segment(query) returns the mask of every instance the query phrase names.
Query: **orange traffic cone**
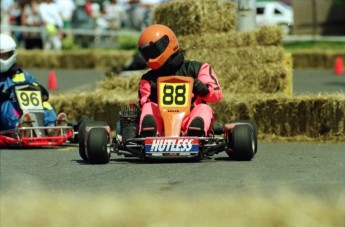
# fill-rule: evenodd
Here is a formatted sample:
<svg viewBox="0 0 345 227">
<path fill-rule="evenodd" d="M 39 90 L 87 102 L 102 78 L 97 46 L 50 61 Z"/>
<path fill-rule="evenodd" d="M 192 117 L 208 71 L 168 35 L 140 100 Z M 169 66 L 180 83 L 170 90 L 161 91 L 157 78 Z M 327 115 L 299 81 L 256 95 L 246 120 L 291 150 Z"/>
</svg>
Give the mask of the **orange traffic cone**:
<svg viewBox="0 0 345 227">
<path fill-rule="evenodd" d="M 344 73 L 344 68 L 343 61 L 342 57 L 338 57 L 335 59 L 334 72 L 336 75 L 340 75 Z"/>
<path fill-rule="evenodd" d="M 57 88 L 57 82 L 56 78 L 55 73 L 52 69 L 49 73 L 48 84 L 48 89 L 51 90 L 56 90 Z"/>
</svg>

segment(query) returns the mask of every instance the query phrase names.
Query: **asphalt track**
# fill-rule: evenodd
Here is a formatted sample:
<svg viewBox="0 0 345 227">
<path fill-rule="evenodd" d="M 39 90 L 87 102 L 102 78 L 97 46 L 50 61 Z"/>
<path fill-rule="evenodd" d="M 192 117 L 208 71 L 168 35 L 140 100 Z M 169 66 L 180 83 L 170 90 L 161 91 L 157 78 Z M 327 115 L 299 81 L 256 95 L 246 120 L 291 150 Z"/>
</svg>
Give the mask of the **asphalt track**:
<svg viewBox="0 0 345 227">
<path fill-rule="evenodd" d="M 246 162 L 229 161 L 224 154 L 198 162 L 169 162 L 147 163 L 134 159 L 125 159 L 121 156 L 112 155 L 110 163 L 106 165 L 90 165 L 82 161 L 78 153 L 78 147 L 72 144 L 55 148 L 25 149 L 0 149 L 0 192 L 9 191 L 20 193 L 30 191 L 40 192 L 47 191 L 51 192 L 78 191 L 78 193 L 129 192 L 163 193 L 170 192 L 191 195 L 206 193 L 229 193 L 237 191 L 247 192 L 272 193 L 283 188 L 289 188 L 300 193 L 313 194 L 324 197 L 344 192 L 345 188 L 345 143 L 316 143 L 267 142 L 259 141 L 259 147 L 257 155 L 252 161 Z M 336 76 L 329 70 L 294 70 L 294 95 L 337 92 L 345 90 L 345 76 Z M 93 90 L 104 77 L 104 71 L 74 70 L 54 70 L 58 83 L 58 90 L 51 93 Z M 48 83 L 49 70 L 30 70 L 42 84 Z"/>
</svg>

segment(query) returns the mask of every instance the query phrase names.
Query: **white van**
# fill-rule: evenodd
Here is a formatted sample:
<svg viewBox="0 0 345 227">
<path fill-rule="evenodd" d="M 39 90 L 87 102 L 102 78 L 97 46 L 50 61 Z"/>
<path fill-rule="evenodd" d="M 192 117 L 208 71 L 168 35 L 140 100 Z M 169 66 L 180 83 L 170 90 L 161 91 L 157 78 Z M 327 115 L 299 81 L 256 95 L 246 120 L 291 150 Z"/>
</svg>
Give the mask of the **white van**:
<svg viewBox="0 0 345 227">
<path fill-rule="evenodd" d="M 283 3 L 279 2 L 268 1 L 266 2 L 257 2 L 256 5 L 257 13 L 256 17 L 256 21 L 257 27 L 259 27 L 265 25 L 280 25 L 283 29 L 284 36 L 285 35 L 291 34 L 292 30 L 293 22 L 293 11 L 292 7 Z"/>
</svg>

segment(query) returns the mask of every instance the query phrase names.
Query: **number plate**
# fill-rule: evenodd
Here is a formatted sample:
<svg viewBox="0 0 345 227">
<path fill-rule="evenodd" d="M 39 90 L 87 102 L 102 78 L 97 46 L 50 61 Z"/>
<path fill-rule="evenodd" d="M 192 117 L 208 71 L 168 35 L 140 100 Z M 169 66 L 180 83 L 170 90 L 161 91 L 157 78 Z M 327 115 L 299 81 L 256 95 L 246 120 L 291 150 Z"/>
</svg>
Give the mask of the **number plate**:
<svg viewBox="0 0 345 227">
<path fill-rule="evenodd" d="M 39 110 L 43 109 L 43 107 L 41 93 L 39 90 L 15 90 L 16 94 L 17 100 L 22 110 Z"/>
<path fill-rule="evenodd" d="M 188 104 L 190 98 L 189 95 L 190 84 L 186 83 L 169 83 L 161 82 L 160 87 L 160 94 L 162 94 L 159 105 L 162 107 L 186 107 Z"/>
</svg>

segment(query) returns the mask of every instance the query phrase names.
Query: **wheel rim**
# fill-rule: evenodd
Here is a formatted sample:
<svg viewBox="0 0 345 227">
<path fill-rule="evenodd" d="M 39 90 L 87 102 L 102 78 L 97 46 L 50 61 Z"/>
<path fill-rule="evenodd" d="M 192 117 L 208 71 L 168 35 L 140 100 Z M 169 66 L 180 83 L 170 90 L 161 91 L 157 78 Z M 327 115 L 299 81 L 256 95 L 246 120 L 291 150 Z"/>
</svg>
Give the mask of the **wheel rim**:
<svg viewBox="0 0 345 227">
<path fill-rule="evenodd" d="M 253 154 L 255 150 L 255 141 L 254 134 L 252 131 L 251 135 L 251 139 L 252 149 Z"/>
</svg>

